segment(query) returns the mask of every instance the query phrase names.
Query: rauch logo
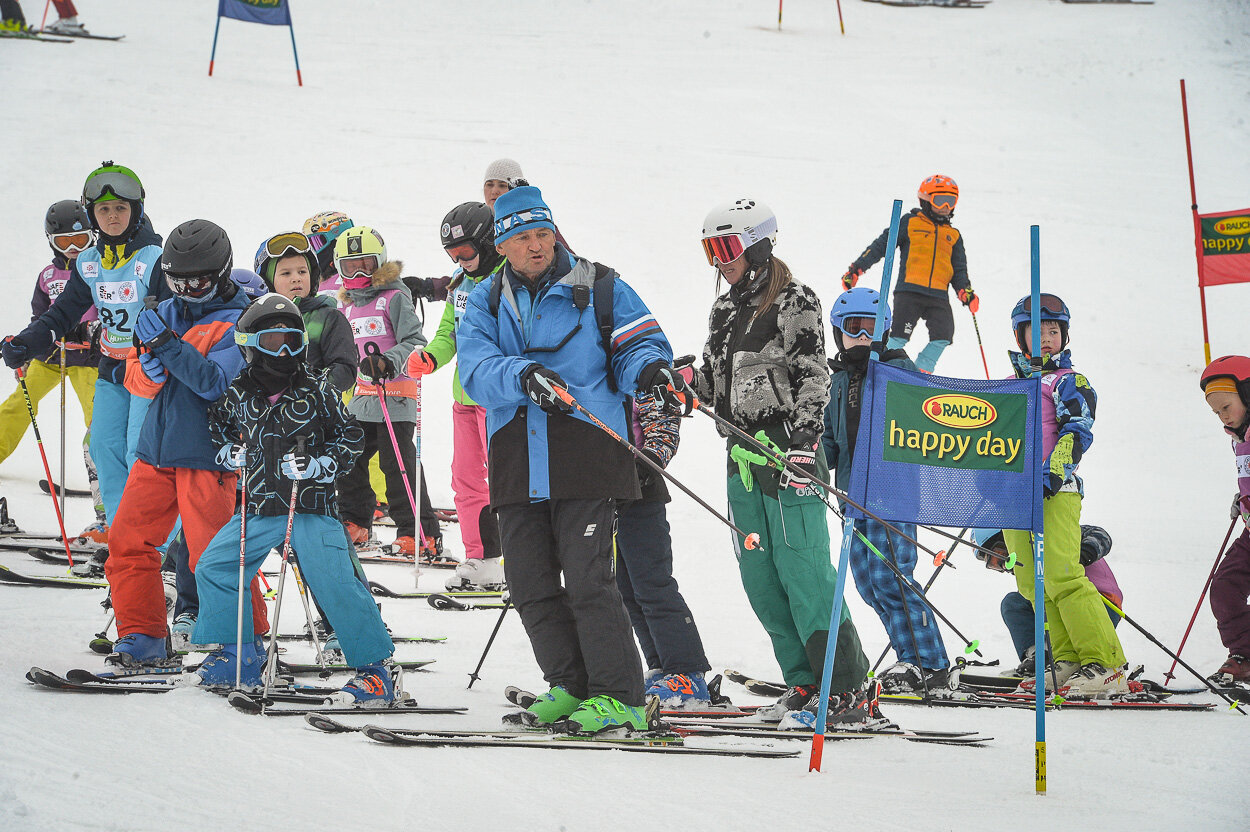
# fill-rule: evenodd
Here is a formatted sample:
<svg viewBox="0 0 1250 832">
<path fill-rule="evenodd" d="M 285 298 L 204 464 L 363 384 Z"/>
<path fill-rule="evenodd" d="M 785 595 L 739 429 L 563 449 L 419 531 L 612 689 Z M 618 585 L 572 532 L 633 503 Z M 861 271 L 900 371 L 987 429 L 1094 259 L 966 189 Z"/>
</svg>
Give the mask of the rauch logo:
<svg viewBox="0 0 1250 832">
<path fill-rule="evenodd" d="M 986 426 L 993 423 L 997 417 L 997 412 L 993 405 L 982 399 L 964 394 L 943 394 L 927 398 L 922 405 L 922 410 L 925 416 L 932 421 L 944 426 L 959 429 L 972 429 Z"/>
<path fill-rule="evenodd" d="M 1242 235 L 1250 233 L 1250 216 L 1239 216 L 1220 219 L 1214 223 L 1213 228 L 1216 232 L 1225 235 Z"/>
</svg>

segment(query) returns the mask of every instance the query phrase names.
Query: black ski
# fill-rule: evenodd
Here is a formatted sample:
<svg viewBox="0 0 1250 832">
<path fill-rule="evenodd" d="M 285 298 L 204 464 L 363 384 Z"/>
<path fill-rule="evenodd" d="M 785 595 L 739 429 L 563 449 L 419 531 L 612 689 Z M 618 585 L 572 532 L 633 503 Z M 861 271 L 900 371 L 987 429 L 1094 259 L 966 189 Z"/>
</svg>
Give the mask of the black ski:
<svg viewBox="0 0 1250 832">
<path fill-rule="evenodd" d="M 496 610 L 501 609 L 506 605 L 503 600 L 474 602 L 462 601 L 446 593 L 433 593 L 426 599 L 430 606 L 437 610 L 469 611 L 474 610 Z"/>
<path fill-rule="evenodd" d="M 63 679 L 76 684 L 103 683 L 139 683 L 148 684 L 154 682 L 167 683 L 163 680 L 138 679 L 142 676 L 166 676 L 177 675 L 183 672 L 193 672 L 200 666 L 196 663 L 192 665 L 173 664 L 168 666 L 149 666 L 130 668 L 121 668 L 117 670 L 97 673 L 83 669 L 72 669 L 65 672 Z"/>
<path fill-rule="evenodd" d="M 1062 2 L 1069 4 L 1078 4 L 1089 5 L 1096 4 L 1119 5 L 1153 5 L 1155 0 L 1062 0 Z"/>
<path fill-rule="evenodd" d="M 77 39 L 85 39 L 109 41 L 121 41 L 126 35 L 108 36 L 86 33 L 73 33 L 54 31 L 51 33 L 58 37 L 63 37 Z M 48 30 L 40 30 L 41 35 Z"/>
<path fill-rule="evenodd" d="M 0 537 L 0 549 L 5 550 L 27 551 L 36 550 L 46 554 L 32 555 L 41 559 L 68 565 L 69 560 L 65 553 L 65 545 L 59 537 L 46 537 L 30 536 L 24 537 L 12 536 Z M 76 562 L 80 556 L 85 560 L 95 553 L 101 547 L 71 543 L 69 549 Z M 59 559 L 53 559 L 59 551 Z"/>
<path fill-rule="evenodd" d="M 443 590 L 439 592 L 423 591 L 397 592 L 375 581 L 368 581 L 371 593 L 378 597 L 398 599 L 427 599 L 433 595 L 444 595 L 457 598 L 496 598 L 502 595 L 503 589 Z"/>
<path fill-rule="evenodd" d="M 94 495 L 88 490 L 76 489 L 71 487 L 64 490 L 67 497 L 86 498 L 90 498 Z M 59 490 L 59 485 L 50 484 L 48 480 L 42 479 L 39 482 L 40 489 L 46 494 L 53 494 L 54 487 Z"/>
<path fill-rule="evenodd" d="M 992 0 L 863 0 L 867 2 L 871 2 L 883 5 L 899 7 L 928 7 L 972 9 L 985 7 Z"/>
<path fill-rule="evenodd" d="M 67 566 L 68 562 L 63 544 L 58 544 L 59 548 L 55 549 L 33 548 L 27 548 L 27 554 L 34 558 L 43 562 Z M 83 554 L 80 558 L 75 550 L 79 547 L 71 544 L 71 552 L 75 552 L 74 576 L 82 578 L 90 578 L 103 579 L 104 575 L 102 567 L 98 569 L 87 569 L 92 560 L 92 556 Z"/>
<path fill-rule="evenodd" d="M 374 705 L 349 705 L 326 703 L 324 697 L 306 697 L 302 700 L 289 698 L 269 700 L 263 703 L 258 695 L 252 695 L 239 691 L 233 691 L 227 695 L 227 701 L 238 710 L 250 714 L 263 714 L 269 716 L 306 716 L 313 713 L 365 713 L 372 716 L 400 714 L 450 715 L 464 713 L 468 708 L 458 707 L 446 708 L 420 707 L 414 699 L 404 699 L 386 706 Z M 295 707 L 274 707 L 274 702 L 297 702 Z"/>
<path fill-rule="evenodd" d="M 706 709 L 665 709 L 658 711 L 659 715 L 667 719 L 671 717 L 707 719 L 724 719 L 750 717 L 760 706 L 734 706 L 728 699 L 721 697 L 719 702 Z M 523 709 L 528 709 L 537 698 L 535 694 L 515 686 L 506 686 L 504 693 L 505 698 L 512 704 Z M 710 692 L 715 681 L 709 685 Z"/>
<path fill-rule="evenodd" d="M 0 582 L 21 585 L 53 588 L 72 589 L 87 589 L 108 588 L 107 582 L 67 576 L 33 576 L 17 573 L 5 566 L 0 565 Z"/>
<path fill-rule="evenodd" d="M 308 675 L 312 674 L 354 671 L 354 667 L 343 664 L 328 664 L 324 667 L 315 663 L 292 663 L 279 659 L 277 671 L 279 674 L 292 675 Z M 422 660 L 420 661 L 394 662 L 403 671 L 418 671 L 433 663 L 435 660 Z"/>
<path fill-rule="evenodd" d="M 165 693 L 178 687 L 172 683 L 161 680 L 146 683 L 140 682 L 132 682 L 128 683 L 108 681 L 94 682 L 74 682 L 58 674 L 33 666 L 25 678 L 42 687 L 64 691 L 114 694 L 137 693 Z"/>
<path fill-rule="evenodd" d="M 17 32 L 6 30 L 0 30 L 0 37 L 31 41 L 36 41 L 50 43 L 73 43 L 73 40 L 67 38 L 53 37 L 37 34 L 32 31 L 22 32 Z"/>
<path fill-rule="evenodd" d="M 701 724 L 696 721 L 685 722 L 681 720 L 667 719 L 668 723 L 680 734 L 694 736 L 733 736 L 777 740 L 810 741 L 814 732 L 810 729 L 780 729 L 774 725 L 762 724 L 732 724 L 720 721 L 710 724 Z M 981 747 L 994 738 L 979 735 L 975 732 L 916 731 L 897 728 L 870 728 L 860 730 L 830 731 L 825 734 L 826 740 L 869 739 L 879 737 L 898 737 L 912 742 Z"/>
<path fill-rule="evenodd" d="M 489 736 L 470 734 L 400 734 L 379 726 L 369 725 L 360 729 L 368 738 L 380 743 L 403 746 L 448 747 L 488 747 L 503 748 L 512 747 L 558 749 L 599 750 L 613 750 L 686 754 L 694 755 L 775 758 L 787 758 L 797 756 L 799 751 L 781 751 L 749 748 L 709 747 L 691 747 L 669 739 L 578 737 L 552 735 L 548 738 L 524 734 L 513 737 Z"/>
<path fill-rule="evenodd" d="M 393 643 L 397 644 L 404 643 L 430 643 L 441 644 L 447 642 L 447 637 L 432 637 L 398 636 L 392 635 L 390 637 Z M 310 637 L 306 634 L 280 634 L 278 637 L 279 641 L 308 641 Z"/>
<path fill-rule="evenodd" d="M 784 683 L 769 682 L 753 679 L 738 671 L 727 668 L 724 672 L 724 678 L 743 686 L 750 692 L 757 695 L 769 697 L 778 697 L 785 693 L 788 688 Z"/>
</svg>

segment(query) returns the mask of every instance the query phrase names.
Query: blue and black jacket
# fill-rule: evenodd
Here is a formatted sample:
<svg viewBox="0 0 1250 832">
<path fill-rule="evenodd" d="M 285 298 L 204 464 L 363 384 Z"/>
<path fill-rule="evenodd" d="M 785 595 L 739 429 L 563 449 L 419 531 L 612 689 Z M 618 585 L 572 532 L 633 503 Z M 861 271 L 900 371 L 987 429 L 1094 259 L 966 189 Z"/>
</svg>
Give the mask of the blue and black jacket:
<svg viewBox="0 0 1250 832">
<path fill-rule="evenodd" d="M 631 454 L 581 413 L 548 415 L 527 397 L 520 380 L 530 365 L 538 363 L 560 374 L 574 398 L 620 436 L 627 436 L 627 395 L 637 390 L 639 372 L 653 361 L 672 361 L 672 349 L 651 312 L 628 285 L 617 278 L 614 290 L 610 365 L 592 306 L 583 302 L 593 294 L 596 266 L 557 244 L 555 262 L 549 272 L 531 285 L 507 267 L 478 286 L 470 296 L 457 335 L 460 376 L 466 393 L 486 409 L 492 506 L 556 499 L 636 499 L 641 495 Z M 491 286 L 503 280 L 496 314 L 491 313 Z"/>
</svg>

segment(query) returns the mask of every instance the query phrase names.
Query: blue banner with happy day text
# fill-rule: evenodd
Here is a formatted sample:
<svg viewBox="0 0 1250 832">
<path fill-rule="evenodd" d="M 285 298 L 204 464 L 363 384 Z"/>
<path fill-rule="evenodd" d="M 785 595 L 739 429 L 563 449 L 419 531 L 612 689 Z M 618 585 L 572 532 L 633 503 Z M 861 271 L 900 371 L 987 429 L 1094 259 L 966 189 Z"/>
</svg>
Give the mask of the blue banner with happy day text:
<svg viewBox="0 0 1250 832">
<path fill-rule="evenodd" d="M 1040 392 L 1039 379 L 973 380 L 942 377 L 871 361 L 864 383 L 863 400 L 848 496 L 884 520 L 937 526 L 1042 530 L 1041 497 L 1043 459 L 1038 405 Z M 864 516 L 848 506 L 849 516 Z"/>
</svg>

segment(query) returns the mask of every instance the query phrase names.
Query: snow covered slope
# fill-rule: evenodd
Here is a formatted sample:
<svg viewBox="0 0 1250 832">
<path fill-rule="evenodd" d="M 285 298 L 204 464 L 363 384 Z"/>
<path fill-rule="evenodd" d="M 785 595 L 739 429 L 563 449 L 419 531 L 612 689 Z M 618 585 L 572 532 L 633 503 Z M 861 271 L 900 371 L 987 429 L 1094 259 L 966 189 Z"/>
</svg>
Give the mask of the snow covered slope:
<svg viewBox="0 0 1250 832">
<path fill-rule="evenodd" d="M 158 231 L 193 217 L 211 218 L 229 230 L 242 266 L 263 238 L 330 207 L 380 229 L 409 274 L 443 274 L 448 264 L 436 238 L 445 211 L 480 194 L 481 171 L 499 155 L 518 159 L 578 251 L 615 266 L 654 308 L 679 355 L 701 348 L 715 283 L 696 241 L 703 215 L 715 203 L 747 194 L 768 203 L 780 217 L 779 254 L 830 302 L 844 268 L 887 223 L 893 197 L 911 205 L 920 179 L 939 170 L 957 179 L 972 282 L 982 297 L 980 327 L 993 372 L 1006 375 L 1007 312 L 1028 287 L 1028 225 L 1041 224 L 1044 284 L 1071 304 L 1075 359 L 1101 394 L 1095 445 L 1086 463 L 1086 520 L 1108 528 L 1129 613 L 1174 647 L 1222 540 L 1233 475 L 1226 442 L 1195 385 L 1202 357 L 1177 79 L 1188 79 L 1200 202 L 1204 210 L 1243 208 L 1250 174 L 1244 143 L 1250 92 L 1250 19 L 1245 1 L 1163 0 L 1152 6 L 1074 6 L 1050 0 L 997 0 L 984 10 L 902 9 L 845 0 L 846 37 L 828 0 L 790 0 L 781 33 L 771 3 L 740 0 L 414 3 L 301 1 L 293 9 L 306 86 L 297 89 L 285 30 L 223 21 L 214 78 L 206 77 L 214 4 L 77 0 L 83 22 L 99 33 L 127 33 L 124 42 L 1 43 L 6 303 L 0 309 L 3 334 L 24 325 L 31 282 L 47 258 L 40 221 L 47 204 L 78 195 L 84 176 L 104 158 L 131 166 L 142 176 Z M 635 829 L 656 824 L 727 828 L 844 826 L 875 829 L 1128 828 L 1243 829 L 1250 802 L 1236 775 L 1249 760 L 1250 722 L 1235 714 L 1052 714 L 1049 721 L 1050 797 L 1033 796 L 1031 713 L 890 709 L 907 727 L 979 729 L 998 738 L 990 750 L 914 746 L 887 739 L 829 747 L 823 775 L 807 775 L 805 762 L 378 748 L 355 736 L 321 736 L 293 721 L 246 718 L 194 690 L 160 697 L 87 698 L 35 690 L 21 678 L 28 666 L 99 666 L 84 645 L 103 624 L 101 594 L 0 588 L 0 827 L 6 829 L 213 830 L 281 824 L 288 828 Z M 463 688 L 495 619 L 490 613 L 436 613 L 419 601 L 386 601 L 383 612 L 396 633 L 450 636 L 445 646 L 400 646 L 400 657 L 439 659 L 408 686 L 424 704 L 467 704 L 471 712 L 443 723 L 477 729 L 496 725 L 504 684 L 541 685 L 522 628 L 510 615 L 472 693 Z M 768 641 L 743 596 L 727 535 L 688 500 L 672 502 L 678 574 L 715 664 L 776 676 Z M 1010 582 L 960 553 L 932 597 L 991 657 L 1014 658 L 996 610 Z M 33 441 L 0 467 L 0 490 L 26 529 L 54 529 Z M 450 379 L 440 373 L 425 384 L 425 460 L 437 502 L 448 503 Z M 701 416 L 688 425 L 673 471 L 720 504 L 722 444 Z M 1250 287 L 1211 290 L 1213 354 L 1250 350 L 1242 323 Z M 938 370 L 975 378 L 982 370 L 970 319 L 957 310 L 957 337 Z M 1185 656 L 1207 673 L 1224 657 L 1209 612 L 1202 611 Z M 1170 662 L 1122 624 L 1127 655 L 1159 678 Z M 873 613 L 852 594 L 850 605 L 873 659 L 886 642 Z M 368 571 L 396 589 L 412 583 L 407 570 L 381 565 Z M 57 446 L 56 394 L 40 413 L 45 442 Z M 0 552 L 0 563 L 40 570 L 24 555 Z M 86 525 L 89 509 L 72 501 L 70 525 Z M 299 604 L 289 603 L 283 629 L 299 627 Z M 82 425 L 71 395 L 70 446 Z M 86 479 L 71 456 L 71 482 Z"/>
</svg>

